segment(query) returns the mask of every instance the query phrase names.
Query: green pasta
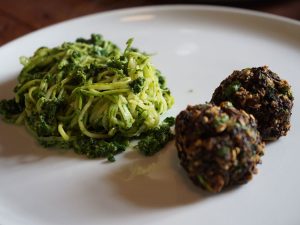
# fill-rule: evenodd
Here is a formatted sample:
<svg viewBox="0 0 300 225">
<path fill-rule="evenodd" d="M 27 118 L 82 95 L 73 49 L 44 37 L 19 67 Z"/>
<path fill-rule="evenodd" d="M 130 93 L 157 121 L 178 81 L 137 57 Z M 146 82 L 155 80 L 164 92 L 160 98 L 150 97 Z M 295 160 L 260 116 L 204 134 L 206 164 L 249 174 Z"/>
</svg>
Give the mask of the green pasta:
<svg viewBox="0 0 300 225">
<path fill-rule="evenodd" d="M 21 57 L 20 61 L 24 66 L 18 78 L 18 83 L 15 89 L 15 97 L 11 100 L 1 100 L 0 105 L 0 112 L 7 121 L 19 124 L 24 124 L 43 146 L 49 147 L 72 148 L 78 153 L 87 155 L 89 157 L 109 157 L 113 162 L 113 155 L 125 150 L 129 140 L 139 136 L 159 127 L 161 115 L 171 108 L 174 102 L 163 76 L 150 62 L 150 56 L 131 47 L 133 39 L 128 39 L 126 48 L 123 52 L 113 43 L 103 39 L 101 35 L 93 34 L 90 39 L 79 38 L 73 43 L 67 42 L 58 47 L 52 48 L 42 47 L 37 50 L 31 58 Z"/>
</svg>

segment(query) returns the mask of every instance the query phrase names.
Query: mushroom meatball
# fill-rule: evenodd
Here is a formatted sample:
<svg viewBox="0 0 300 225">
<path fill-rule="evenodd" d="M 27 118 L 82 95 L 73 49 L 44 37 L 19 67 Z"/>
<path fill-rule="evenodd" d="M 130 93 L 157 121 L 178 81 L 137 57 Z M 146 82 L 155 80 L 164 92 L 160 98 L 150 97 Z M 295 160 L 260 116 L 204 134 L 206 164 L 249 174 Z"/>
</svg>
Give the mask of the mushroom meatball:
<svg viewBox="0 0 300 225">
<path fill-rule="evenodd" d="M 254 68 L 249 68 L 238 71 L 234 71 L 229 77 L 222 81 L 219 87 L 214 92 L 211 102 L 215 104 L 219 104 L 224 101 L 230 101 L 236 108 L 245 110 L 246 112 L 251 114 L 256 118 L 258 125 L 258 129 L 261 133 L 262 139 L 268 141 L 277 139 L 282 136 L 286 135 L 290 127 L 290 120 L 293 103 L 293 98 L 290 86 L 286 80 L 282 80 L 277 74 L 269 70 L 267 66 Z"/>
<path fill-rule="evenodd" d="M 257 164 L 261 162 L 260 159 L 264 152 L 264 145 L 258 132 L 255 118 L 244 111 L 236 109 L 230 102 L 223 102 L 218 106 L 211 104 L 202 104 L 193 106 L 189 106 L 177 116 L 175 125 L 176 139 L 176 145 L 178 152 L 178 156 L 181 164 L 194 184 L 211 192 L 219 192 L 227 187 L 238 184 L 244 184 L 252 178 L 253 174 L 257 173 Z"/>
</svg>

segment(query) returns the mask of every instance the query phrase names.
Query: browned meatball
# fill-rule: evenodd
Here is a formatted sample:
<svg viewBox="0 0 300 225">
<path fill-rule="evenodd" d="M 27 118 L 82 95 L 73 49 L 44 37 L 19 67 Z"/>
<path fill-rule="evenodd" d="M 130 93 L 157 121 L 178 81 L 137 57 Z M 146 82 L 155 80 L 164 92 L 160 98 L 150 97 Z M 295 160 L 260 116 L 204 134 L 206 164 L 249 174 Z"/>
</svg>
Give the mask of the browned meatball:
<svg viewBox="0 0 300 225">
<path fill-rule="evenodd" d="M 215 91 L 211 100 L 212 103 L 219 104 L 224 101 L 231 101 L 236 108 L 245 110 L 248 113 L 252 114 L 257 120 L 259 130 L 264 141 L 265 140 L 275 140 L 282 136 L 286 135 L 290 127 L 290 122 L 291 112 L 293 105 L 293 98 L 290 86 L 286 80 L 282 80 L 278 75 L 269 70 L 267 66 L 254 68 L 249 68 L 238 71 L 234 71 L 229 77 L 222 81 L 219 87 Z"/>
<path fill-rule="evenodd" d="M 257 171 L 256 165 L 260 162 L 260 158 L 263 154 L 264 150 L 264 145 L 258 132 L 255 118 L 244 111 L 234 108 L 230 102 L 223 102 L 218 106 L 207 104 L 189 106 L 177 116 L 175 125 L 176 139 L 176 144 L 181 165 L 186 171 L 188 175 L 195 185 L 212 192 L 219 192 L 224 188 L 233 185 L 246 183 Z"/>
</svg>

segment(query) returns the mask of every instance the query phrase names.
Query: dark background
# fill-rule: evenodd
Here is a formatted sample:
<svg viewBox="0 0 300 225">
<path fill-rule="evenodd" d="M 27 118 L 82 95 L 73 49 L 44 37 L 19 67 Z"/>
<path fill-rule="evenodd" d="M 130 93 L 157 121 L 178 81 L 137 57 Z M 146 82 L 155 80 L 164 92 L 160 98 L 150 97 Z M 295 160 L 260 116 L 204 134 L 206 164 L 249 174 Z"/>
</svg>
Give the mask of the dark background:
<svg viewBox="0 0 300 225">
<path fill-rule="evenodd" d="M 0 0 L 0 46 L 22 35 L 48 25 L 72 18 L 92 13 L 101 12 L 114 9 L 129 7 L 164 4 L 202 4 L 223 5 L 256 10 L 275 14 L 288 17 L 294 19 L 300 20 L 300 0 L 202 0 L 187 1 L 169 0 L 115 0 Z"/>
</svg>

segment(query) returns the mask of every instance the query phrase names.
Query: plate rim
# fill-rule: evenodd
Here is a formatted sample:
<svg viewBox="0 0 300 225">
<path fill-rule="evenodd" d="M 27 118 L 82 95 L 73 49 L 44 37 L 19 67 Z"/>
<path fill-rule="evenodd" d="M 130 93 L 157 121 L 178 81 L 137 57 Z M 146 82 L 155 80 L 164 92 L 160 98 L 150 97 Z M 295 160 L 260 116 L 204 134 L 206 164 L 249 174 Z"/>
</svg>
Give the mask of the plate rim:
<svg viewBox="0 0 300 225">
<path fill-rule="evenodd" d="M 202 4 L 166 4 L 162 5 L 157 5 L 139 6 L 123 8 L 97 12 L 67 19 L 56 23 L 51 24 L 41 28 L 37 29 L 25 34 L 15 38 L 8 42 L 0 46 L 0 50 L 9 47 L 17 42 L 21 41 L 26 38 L 37 33 L 42 32 L 47 29 L 56 28 L 54 27 L 60 26 L 66 23 L 74 22 L 91 17 L 98 16 L 104 17 L 116 14 L 122 14 L 146 11 L 158 11 L 156 10 L 165 11 L 183 10 L 206 11 L 217 12 L 234 13 L 254 17 L 265 19 L 297 26 L 300 28 L 300 21 L 290 18 L 266 12 L 256 11 L 258 10 L 246 9 L 237 7 L 225 6 L 210 5 Z"/>
</svg>

